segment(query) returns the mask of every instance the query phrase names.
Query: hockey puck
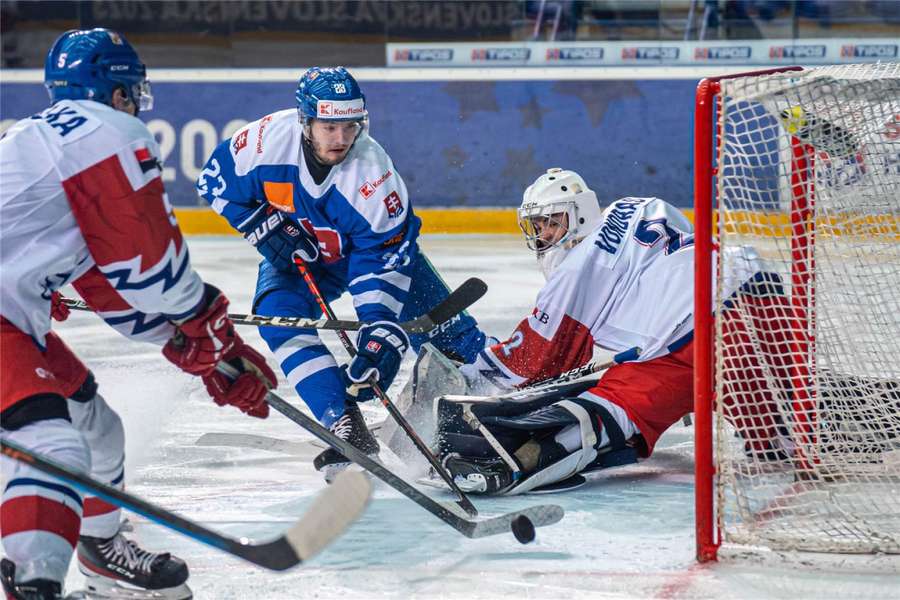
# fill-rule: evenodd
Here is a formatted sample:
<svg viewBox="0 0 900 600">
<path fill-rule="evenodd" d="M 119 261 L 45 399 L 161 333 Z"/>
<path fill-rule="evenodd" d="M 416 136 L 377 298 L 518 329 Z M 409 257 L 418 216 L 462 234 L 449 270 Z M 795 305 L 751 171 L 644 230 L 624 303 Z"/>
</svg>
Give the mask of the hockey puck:
<svg viewBox="0 0 900 600">
<path fill-rule="evenodd" d="M 535 528 L 531 520 L 524 515 L 520 515 L 511 521 L 511 530 L 517 540 L 522 544 L 527 544 L 531 542 L 535 539 Z"/>
</svg>

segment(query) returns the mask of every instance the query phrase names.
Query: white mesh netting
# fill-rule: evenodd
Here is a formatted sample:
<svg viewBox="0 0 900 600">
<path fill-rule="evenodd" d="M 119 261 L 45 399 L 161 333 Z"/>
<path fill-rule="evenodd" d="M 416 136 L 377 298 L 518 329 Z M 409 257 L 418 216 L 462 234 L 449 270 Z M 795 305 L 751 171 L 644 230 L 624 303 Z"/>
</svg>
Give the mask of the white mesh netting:
<svg viewBox="0 0 900 600">
<path fill-rule="evenodd" d="M 753 245 L 765 262 L 761 276 L 732 295 L 726 268 L 718 274 L 716 323 L 716 441 L 718 520 L 726 542 L 811 551 L 900 553 L 900 63 L 838 66 L 722 81 L 718 116 L 717 239 L 723 253 L 742 245 Z"/>
</svg>

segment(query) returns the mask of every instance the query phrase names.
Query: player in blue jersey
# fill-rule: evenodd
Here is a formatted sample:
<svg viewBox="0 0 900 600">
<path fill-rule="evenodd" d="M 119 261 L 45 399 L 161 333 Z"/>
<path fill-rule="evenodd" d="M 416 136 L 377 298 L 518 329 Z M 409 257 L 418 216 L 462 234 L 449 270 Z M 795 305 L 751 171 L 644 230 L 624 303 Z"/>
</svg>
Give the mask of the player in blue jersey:
<svg viewBox="0 0 900 600">
<path fill-rule="evenodd" d="M 373 374 L 385 390 L 395 378 L 405 351 L 429 341 L 447 354 L 469 363 L 485 345 L 485 336 L 466 313 L 431 335 L 407 335 L 396 323 L 424 314 L 450 293 L 417 244 L 421 220 L 414 214 L 404 182 L 385 150 L 369 136 L 367 102 L 356 80 L 343 68 L 311 68 L 301 78 L 296 92 L 297 108 L 275 112 L 247 125 L 214 150 L 198 180 L 199 194 L 265 257 L 260 264 L 253 310 L 262 315 L 317 317 L 321 311 L 293 262 L 294 255 L 303 257 L 328 302 L 349 290 L 359 319 L 371 325 L 361 329 L 357 337 L 358 355 L 341 368 L 315 331 L 265 327 L 259 330 L 291 383 L 316 416 L 338 436 L 375 455 L 380 446 L 367 428 L 356 403 L 373 398 L 372 389 L 365 385 Z M 326 450 L 315 461 L 328 480 L 348 463 L 337 451 Z"/>
</svg>

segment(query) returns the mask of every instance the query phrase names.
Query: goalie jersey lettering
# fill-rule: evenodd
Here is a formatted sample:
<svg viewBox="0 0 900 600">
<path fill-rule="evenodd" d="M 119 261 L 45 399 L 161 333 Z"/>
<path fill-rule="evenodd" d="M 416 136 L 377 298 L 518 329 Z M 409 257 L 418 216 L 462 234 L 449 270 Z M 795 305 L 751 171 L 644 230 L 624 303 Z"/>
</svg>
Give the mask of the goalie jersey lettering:
<svg viewBox="0 0 900 600">
<path fill-rule="evenodd" d="M 92 271 L 104 282 L 91 288 L 103 290 L 103 298 L 85 298 L 89 303 L 100 304 L 113 295 L 123 309 L 162 314 L 169 320 L 191 315 L 202 300 L 203 283 L 191 267 L 186 246 L 162 187 L 156 142 L 141 120 L 97 102 L 81 100 L 58 102 L 45 111 L 15 124 L 0 141 L 0 169 L 3 179 L 0 196 L 0 271 L 2 275 L 2 316 L 41 344 L 50 328 L 50 295 L 56 290 Z"/>
<path fill-rule="evenodd" d="M 604 212 L 601 223 L 574 248 L 551 276 L 539 294 L 531 315 L 520 323 L 509 339 L 482 352 L 474 365 L 475 369 L 502 387 L 512 387 L 551 377 L 589 362 L 596 346 L 615 352 L 617 362 L 650 360 L 678 350 L 693 338 L 693 286 L 694 242 L 691 224 L 677 208 L 657 198 L 628 198 L 614 201 Z M 758 270 L 755 254 L 749 251 L 737 260 L 729 260 L 731 290 Z"/>
</svg>

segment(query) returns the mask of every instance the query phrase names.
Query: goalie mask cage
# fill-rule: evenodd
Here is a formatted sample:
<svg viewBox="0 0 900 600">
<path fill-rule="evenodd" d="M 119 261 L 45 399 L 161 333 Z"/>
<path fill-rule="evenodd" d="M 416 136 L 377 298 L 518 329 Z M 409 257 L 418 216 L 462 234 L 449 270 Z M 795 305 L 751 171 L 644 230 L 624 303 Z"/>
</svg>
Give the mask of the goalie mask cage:
<svg viewBox="0 0 900 600">
<path fill-rule="evenodd" d="M 695 288 L 695 425 L 697 557 L 700 561 L 715 560 L 720 545 L 837 553 L 900 553 L 900 126 L 900 63 L 818 67 L 814 69 L 791 67 L 703 80 L 697 88 L 695 120 L 695 203 L 696 247 Z M 730 257 L 736 252 L 764 275 L 748 288 L 728 284 Z"/>
</svg>

